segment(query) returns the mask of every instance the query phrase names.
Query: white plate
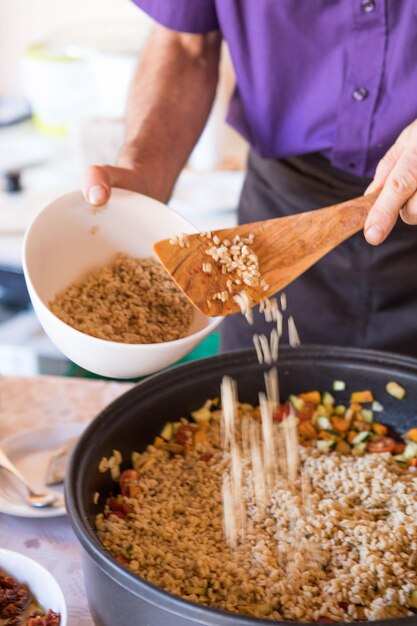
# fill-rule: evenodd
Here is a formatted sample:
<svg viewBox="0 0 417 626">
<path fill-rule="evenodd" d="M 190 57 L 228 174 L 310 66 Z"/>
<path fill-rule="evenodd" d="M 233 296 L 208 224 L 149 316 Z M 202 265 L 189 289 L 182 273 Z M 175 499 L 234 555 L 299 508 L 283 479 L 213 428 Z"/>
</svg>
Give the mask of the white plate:
<svg viewBox="0 0 417 626">
<path fill-rule="evenodd" d="M 65 507 L 63 503 L 63 485 L 46 488 L 44 482 L 48 463 L 51 452 L 70 438 L 80 435 L 86 425 L 73 423 L 27 431 L 11 436 L 0 441 L 0 446 L 9 458 L 25 477 L 29 478 L 32 486 L 41 492 L 48 488 L 57 493 L 63 504 L 44 508 L 34 508 L 24 503 L 24 499 L 27 493 L 25 489 L 18 480 L 5 470 L 0 469 L 0 512 L 20 517 L 35 518 L 44 518 L 60 516 L 66 513 Z"/>
</svg>

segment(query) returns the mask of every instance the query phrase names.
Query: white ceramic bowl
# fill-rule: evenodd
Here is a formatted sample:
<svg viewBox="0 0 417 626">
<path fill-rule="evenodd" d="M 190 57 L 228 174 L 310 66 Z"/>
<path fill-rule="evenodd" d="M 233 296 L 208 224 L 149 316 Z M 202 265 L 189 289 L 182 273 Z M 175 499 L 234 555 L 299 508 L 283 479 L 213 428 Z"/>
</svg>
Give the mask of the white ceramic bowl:
<svg viewBox="0 0 417 626">
<path fill-rule="evenodd" d="M 27 584 L 30 590 L 40 605 L 46 612 L 50 609 L 61 614 L 60 626 L 67 626 L 67 611 L 65 599 L 62 591 L 56 580 L 47 569 L 34 560 L 20 553 L 5 549 L 0 548 L 0 569 L 5 571 L 22 583 Z"/>
<path fill-rule="evenodd" d="M 63 322 L 49 310 L 48 304 L 54 296 L 72 282 L 81 278 L 90 270 L 111 261 L 117 252 L 122 252 L 138 257 L 152 256 L 152 244 L 156 241 L 184 232 L 193 233 L 197 230 L 179 215 L 162 204 L 145 196 L 122 190 L 114 190 L 107 206 L 94 214 L 80 192 L 71 192 L 52 202 L 36 216 L 26 231 L 23 247 L 23 268 L 30 296 L 36 313 L 45 331 L 55 345 L 72 361 L 90 371 L 103 376 L 125 379 L 147 375 L 162 369 L 174 363 L 191 351 L 220 324 L 221 318 L 208 318 L 196 310 L 188 335 L 178 340 L 155 344 L 130 344 L 107 341 L 84 334 Z"/>
</svg>

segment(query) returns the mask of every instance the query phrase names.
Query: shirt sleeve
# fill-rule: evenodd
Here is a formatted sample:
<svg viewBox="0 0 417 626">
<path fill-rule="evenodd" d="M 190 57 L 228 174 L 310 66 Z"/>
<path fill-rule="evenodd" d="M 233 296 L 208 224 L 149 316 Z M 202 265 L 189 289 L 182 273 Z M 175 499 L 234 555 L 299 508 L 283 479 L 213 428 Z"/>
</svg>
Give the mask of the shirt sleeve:
<svg viewBox="0 0 417 626">
<path fill-rule="evenodd" d="M 196 33 L 205 33 L 219 29 L 219 25 L 216 11 L 215 0 L 133 0 L 134 3 L 156 21 L 162 25 L 170 29 L 181 32 Z"/>
</svg>

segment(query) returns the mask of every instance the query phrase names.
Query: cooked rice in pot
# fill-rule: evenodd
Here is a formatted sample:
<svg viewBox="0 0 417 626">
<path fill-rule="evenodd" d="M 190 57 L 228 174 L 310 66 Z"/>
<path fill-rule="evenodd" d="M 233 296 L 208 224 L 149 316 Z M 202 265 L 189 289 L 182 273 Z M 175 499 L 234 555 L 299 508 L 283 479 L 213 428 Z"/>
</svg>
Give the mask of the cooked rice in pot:
<svg viewBox="0 0 417 626">
<path fill-rule="evenodd" d="M 276 620 L 313 621 L 342 621 L 371 620 L 412 615 L 412 596 L 417 587 L 417 475 L 398 466 L 390 454 L 367 454 L 362 457 L 322 454 L 317 449 L 300 447 L 301 472 L 296 489 L 290 490 L 284 485 L 275 487 L 271 503 L 265 512 L 260 511 L 248 493 L 248 521 L 245 540 L 233 550 L 223 539 L 222 479 L 229 463 L 220 444 L 219 411 L 214 411 L 210 422 L 187 429 L 188 421 L 182 420 L 185 442 L 195 439 L 184 455 L 169 452 L 165 446 L 149 446 L 144 453 L 131 455 L 140 477 L 131 480 L 132 495 L 109 499 L 104 512 L 98 515 L 96 521 L 98 535 L 105 548 L 136 574 L 172 593 L 191 601 L 237 613 Z M 245 488 L 250 490 L 253 483 L 250 467 L 245 467 Z M 259 409 L 253 409 L 252 414 L 259 417 Z"/>
</svg>

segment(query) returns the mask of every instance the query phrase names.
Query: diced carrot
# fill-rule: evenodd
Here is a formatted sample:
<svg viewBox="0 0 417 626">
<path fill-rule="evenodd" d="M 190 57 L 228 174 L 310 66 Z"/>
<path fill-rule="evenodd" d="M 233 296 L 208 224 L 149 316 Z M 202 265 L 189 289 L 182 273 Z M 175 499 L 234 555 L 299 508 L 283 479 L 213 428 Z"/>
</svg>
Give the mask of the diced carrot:
<svg viewBox="0 0 417 626">
<path fill-rule="evenodd" d="M 347 435 L 347 439 L 349 443 L 352 443 L 353 439 L 354 440 L 358 433 L 355 431 L 349 431 Z"/>
<path fill-rule="evenodd" d="M 383 436 L 387 434 L 388 433 L 388 429 L 385 425 L 375 422 L 371 425 L 373 431 L 377 434 Z"/>
<path fill-rule="evenodd" d="M 331 421 L 333 428 L 341 433 L 345 432 L 349 429 L 350 425 L 350 421 L 340 417 L 334 416 L 331 419 Z"/>
<path fill-rule="evenodd" d="M 393 449 L 393 454 L 397 455 L 401 455 L 403 452 L 405 448 L 405 444 L 399 442 L 395 442 L 394 451 Z"/>
<path fill-rule="evenodd" d="M 414 458 L 409 461 L 409 465 L 412 467 L 417 467 L 417 458 Z"/>
<path fill-rule="evenodd" d="M 299 434 L 307 439 L 314 439 L 317 437 L 316 432 L 311 422 L 307 421 L 301 421 L 298 425 L 298 430 Z"/>
<path fill-rule="evenodd" d="M 410 440 L 416 443 L 417 443 L 417 428 L 413 428 L 413 429 L 408 430 L 406 434 Z"/>
<path fill-rule="evenodd" d="M 163 438 L 159 436 L 156 436 L 154 440 L 153 444 L 155 448 L 161 448 L 163 445 L 165 443 Z"/>
<path fill-rule="evenodd" d="M 316 405 L 320 404 L 321 400 L 321 395 L 319 391 L 309 391 L 311 392 L 307 392 L 301 393 L 300 393 L 298 397 L 307 402 L 311 402 L 312 404 Z"/>
<path fill-rule="evenodd" d="M 194 436 L 194 443 L 202 443 L 207 441 L 208 439 L 208 435 L 206 431 L 202 429 L 199 428 L 195 433 Z"/>
<path fill-rule="evenodd" d="M 320 431 L 318 435 L 318 438 L 322 440 L 332 441 L 336 441 L 340 438 L 338 436 L 329 432 L 325 431 Z"/>
<path fill-rule="evenodd" d="M 353 392 L 351 395 L 351 403 L 362 403 L 373 402 L 374 398 L 373 393 L 369 390 L 363 390 L 365 391 Z"/>
<path fill-rule="evenodd" d="M 353 402 L 351 401 L 350 409 L 354 414 L 359 413 L 361 412 L 363 407 L 357 402 Z M 353 394 L 352 395 L 353 397 Z"/>
</svg>

